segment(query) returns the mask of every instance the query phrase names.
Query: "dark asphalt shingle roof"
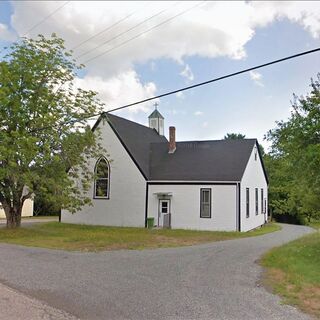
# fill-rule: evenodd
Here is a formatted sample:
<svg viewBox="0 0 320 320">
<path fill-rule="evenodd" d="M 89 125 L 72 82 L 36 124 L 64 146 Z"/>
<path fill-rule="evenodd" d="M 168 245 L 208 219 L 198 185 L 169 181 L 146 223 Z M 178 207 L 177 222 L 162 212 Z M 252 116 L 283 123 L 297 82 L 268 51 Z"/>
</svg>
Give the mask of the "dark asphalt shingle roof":
<svg viewBox="0 0 320 320">
<path fill-rule="evenodd" d="M 146 179 L 151 180 L 186 181 L 240 181 L 245 169 L 251 153 L 257 139 L 221 140 L 199 141 L 177 142 L 177 150 L 172 154 L 168 154 L 168 140 L 163 136 L 161 136 L 153 129 L 111 114 L 107 114 L 106 116 L 112 128 Z M 94 125 L 97 126 L 100 120 Z"/>
<path fill-rule="evenodd" d="M 164 136 L 160 136 L 155 129 L 150 128 L 128 120 L 111 114 L 107 115 L 110 124 L 136 163 L 147 179 L 150 175 L 149 168 L 149 164 L 150 144 L 156 142 L 161 143 L 161 142 L 166 144 L 167 140 Z"/>
<path fill-rule="evenodd" d="M 171 180 L 202 181 L 240 181 L 246 167 L 249 157 L 256 142 L 256 139 L 246 139 L 242 140 L 222 140 L 177 142 L 177 146 L 176 151 L 172 154 L 168 154 L 168 146 L 164 143 L 151 143 L 150 180 Z"/>
</svg>

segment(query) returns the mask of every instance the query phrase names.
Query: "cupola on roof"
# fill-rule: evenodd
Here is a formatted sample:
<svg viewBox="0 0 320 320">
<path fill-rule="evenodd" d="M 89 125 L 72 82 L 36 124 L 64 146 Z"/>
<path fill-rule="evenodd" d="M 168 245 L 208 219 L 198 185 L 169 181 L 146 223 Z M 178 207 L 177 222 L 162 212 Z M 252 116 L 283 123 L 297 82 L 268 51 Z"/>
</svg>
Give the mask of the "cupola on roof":
<svg viewBox="0 0 320 320">
<path fill-rule="evenodd" d="M 164 119 L 164 118 L 156 108 L 150 115 L 148 118 L 150 119 L 153 118 L 157 118 Z"/>
</svg>

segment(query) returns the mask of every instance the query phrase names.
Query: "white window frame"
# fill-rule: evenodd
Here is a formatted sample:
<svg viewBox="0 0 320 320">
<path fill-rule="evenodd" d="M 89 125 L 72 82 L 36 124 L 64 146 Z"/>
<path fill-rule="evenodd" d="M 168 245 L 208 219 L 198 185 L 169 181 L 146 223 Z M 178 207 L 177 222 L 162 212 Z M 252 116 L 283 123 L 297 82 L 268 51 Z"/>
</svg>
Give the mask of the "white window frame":
<svg viewBox="0 0 320 320">
<path fill-rule="evenodd" d="M 250 188 L 246 188 L 246 218 L 249 218 L 250 216 Z"/>
<path fill-rule="evenodd" d="M 210 188 L 201 188 L 200 191 L 200 218 L 202 218 L 211 219 L 212 215 L 212 189 Z M 209 192 L 209 202 L 204 202 L 203 199 L 203 193 L 205 192 Z M 210 206 L 209 207 L 209 216 L 204 216 L 204 205 Z"/>
<path fill-rule="evenodd" d="M 97 172 L 98 166 L 101 161 L 105 161 L 108 167 L 108 174 L 107 178 L 97 178 L 95 175 L 94 184 L 94 191 L 93 198 L 96 199 L 110 199 L 110 164 L 106 157 L 101 156 L 97 161 L 95 166 L 94 173 L 96 176 Z M 99 196 L 96 194 L 97 190 L 96 185 L 97 187 L 97 181 L 99 181 L 100 180 L 107 180 L 107 195 L 105 196 Z"/>
</svg>

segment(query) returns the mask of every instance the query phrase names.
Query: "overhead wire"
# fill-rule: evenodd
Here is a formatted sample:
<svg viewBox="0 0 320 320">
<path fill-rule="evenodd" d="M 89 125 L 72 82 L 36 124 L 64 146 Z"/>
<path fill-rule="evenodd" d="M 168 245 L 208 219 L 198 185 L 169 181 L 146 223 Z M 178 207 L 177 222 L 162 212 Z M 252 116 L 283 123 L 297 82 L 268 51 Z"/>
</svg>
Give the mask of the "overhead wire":
<svg viewBox="0 0 320 320">
<path fill-rule="evenodd" d="M 22 38 L 26 36 L 26 35 L 32 31 L 44 22 L 52 16 L 57 12 L 67 5 L 67 4 L 71 2 L 72 1 L 66 1 L 64 4 L 55 9 L 55 10 L 45 17 L 40 21 L 34 25 L 29 29 L 23 35 L 18 37 L 18 38 Z M 5 52 L 5 51 L 9 50 L 10 46 L 3 48 L 0 52 L 1 53 Z"/>
<path fill-rule="evenodd" d="M 248 68 L 232 73 L 212 79 L 192 85 L 178 89 L 165 93 L 156 96 L 141 100 L 137 102 L 132 103 L 116 108 L 108 110 L 107 113 L 113 112 L 119 110 L 150 101 L 181 92 L 212 83 L 218 81 L 238 75 L 255 70 L 268 66 L 299 57 L 320 51 L 320 47 L 314 49 L 306 51 L 296 54 L 279 59 L 252 67 Z"/>
<path fill-rule="evenodd" d="M 122 36 L 135 29 L 154 18 L 160 15 L 169 9 L 170 9 L 176 5 L 177 5 L 177 3 L 176 1 L 174 5 L 161 10 L 158 12 L 145 19 L 132 27 L 120 33 L 105 41 L 91 49 L 75 57 L 77 59 L 86 55 L 105 45 Z"/>
<path fill-rule="evenodd" d="M 204 0 L 189 8 L 171 17 L 152 27 L 127 40 L 123 42 L 118 45 L 111 48 L 87 60 L 84 61 L 83 64 L 90 62 L 114 50 L 132 41 L 161 26 L 167 23 L 184 14 L 207 1 L 208 0 Z"/>
<path fill-rule="evenodd" d="M 60 6 L 48 15 L 45 17 L 39 22 L 33 26 L 26 32 L 24 34 L 22 37 L 26 37 L 25 36 L 36 28 L 57 12 L 67 5 L 67 4 L 71 2 L 70 1 L 66 1 L 63 5 Z"/>
<path fill-rule="evenodd" d="M 75 46 L 70 49 L 72 50 L 76 49 L 78 48 L 92 39 L 110 30 L 124 21 L 128 19 L 137 12 L 135 11 L 127 15 L 123 18 L 117 21 L 111 25 L 95 34 L 91 36 L 85 40 L 81 42 Z"/>
<path fill-rule="evenodd" d="M 120 110 L 127 108 L 150 101 L 181 92 L 202 86 L 215 82 L 242 74 L 248 72 L 262 68 L 279 63 L 289 60 L 293 59 L 320 51 L 320 47 L 314 49 L 302 52 L 279 59 L 275 60 L 248 68 L 236 72 L 230 73 L 225 75 L 192 85 L 173 90 L 165 93 L 141 100 L 128 104 L 102 112 L 94 114 L 84 117 L 78 119 L 72 120 L 59 124 L 59 126 L 66 124 L 73 124 L 85 120 L 89 119 Z M 32 132 L 40 130 L 43 130 L 47 128 L 52 128 L 51 127 L 45 127 L 35 130 L 30 131 Z"/>
</svg>

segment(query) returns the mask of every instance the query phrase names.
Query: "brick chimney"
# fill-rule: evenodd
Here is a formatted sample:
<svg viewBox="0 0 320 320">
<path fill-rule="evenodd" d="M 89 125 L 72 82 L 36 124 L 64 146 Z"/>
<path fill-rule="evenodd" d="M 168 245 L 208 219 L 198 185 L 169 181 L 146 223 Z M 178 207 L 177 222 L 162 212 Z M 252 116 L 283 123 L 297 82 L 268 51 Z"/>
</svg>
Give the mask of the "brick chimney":
<svg viewBox="0 0 320 320">
<path fill-rule="evenodd" d="M 175 127 L 171 126 L 169 128 L 169 149 L 168 153 L 174 153 L 176 149 L 176 145 L 175 130 L 176 130 Z"/>
</svg>

